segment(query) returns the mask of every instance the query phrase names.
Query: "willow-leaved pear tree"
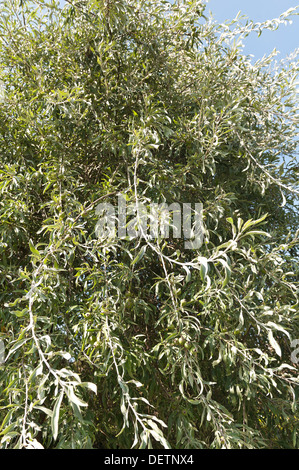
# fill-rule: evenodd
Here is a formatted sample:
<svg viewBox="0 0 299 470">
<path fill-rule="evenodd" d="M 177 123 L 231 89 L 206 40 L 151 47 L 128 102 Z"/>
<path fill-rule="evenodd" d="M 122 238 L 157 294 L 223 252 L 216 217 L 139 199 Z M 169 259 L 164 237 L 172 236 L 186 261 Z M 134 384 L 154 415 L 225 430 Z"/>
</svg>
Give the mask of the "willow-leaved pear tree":
<svg viewBox="0 0 299 470">
<path fill-rule="evenodd" d="M 86 0 L 61 2 L 50 1 L 2 0 L 0 10 L 0 68 L 1 90 L 0 115 L 0 301 L 1 345 L 5 352 L 0 369 L 0 448 L 238 448 L 297 448 L 298 351 L 294 348 L 298 342 L 298 237 L 296 217 L 298 206 L 298 163 L 296 159 L 298 130 L 298 55 L 277 62 L 276 52 L 258 61 L 242 53 L 242 40 L 249 34 L 259 34 L 288 22 L 296 11 L 290 10 L 273 21 L 256 24 L 241 17 L 220 25 L 207 15 L 204 2 L 197 0 Z M 155 217 L 140 215 L 140 206 L 149 210 L 156 203 L 190 208 L 190 224 L 194 219 L 195 204 L 202 204 L 201 243 L 186 247 L 186 233 L 171 224 L 165 237 L 157 226 Z M 118 208 L 120 198 L 130 210 L 123 222 L 124 237 L 106 228 L 117 222 L 107 209 Z M 98 206 L 107 208 L 101 219 Z"/>
</svg>

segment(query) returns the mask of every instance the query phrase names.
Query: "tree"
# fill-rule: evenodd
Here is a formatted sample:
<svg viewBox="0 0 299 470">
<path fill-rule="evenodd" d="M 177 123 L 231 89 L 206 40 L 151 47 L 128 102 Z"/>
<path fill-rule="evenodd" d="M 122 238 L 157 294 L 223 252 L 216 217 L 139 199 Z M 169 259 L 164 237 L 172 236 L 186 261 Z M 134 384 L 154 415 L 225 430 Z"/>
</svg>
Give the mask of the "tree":
<svg viewBox="0 0 299 470">
<path fill-rule="evenodd" d="M 0 183 L 1 283 L 0 306 L 1 336 L 7 356 L 0 369 L 0 436 L 2 448 L 42 447 L 49 448 L 284 448 L 296 448 L 298 372 L 292 341 L 298 337 L 298 233 L 296 229 L 298 164 L 296 160 L 298 113 L 296 85 L 298 63 L 296 55 L 277 64 L 274 53 L 256 62 L 242 53 L 241 40 L 248 34 L 275 28 L 292 17 L 293 9 L 270 22 L 257 24 L 238 18 L 223 26 L 205 16 L 205 4 L 199 0 L 185 1 L 95 0 L 69 1 L 64 5 L 49 1 L 4 0 L 0 9 L 0 68 L 2 87 L 0 134 L 1 162 Z M 154 203 L 202 204 L 203 245 L 187 250 L 184 237 L 177 238 L 171 229 L 169 237 L 149 237 L 141 229 L 140 204 L 147 208 Z M 96 230 L 99 219 L 98 204 L 117 205 L 120 195 L 136 212 L 130 228 L 139 227 L 138 237 L 105 236 Z"/>
</svg>

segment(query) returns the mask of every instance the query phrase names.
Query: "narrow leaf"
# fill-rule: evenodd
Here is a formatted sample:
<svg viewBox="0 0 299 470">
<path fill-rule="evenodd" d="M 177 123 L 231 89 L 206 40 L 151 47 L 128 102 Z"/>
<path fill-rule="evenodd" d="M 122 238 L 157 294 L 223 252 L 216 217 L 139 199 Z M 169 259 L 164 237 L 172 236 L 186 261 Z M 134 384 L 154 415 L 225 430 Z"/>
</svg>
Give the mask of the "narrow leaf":
<svg viewBox="0 0 299 470">
<path fill-rule="evenodd" d="M 51 422 L 51 426 L 54 440 L 56 440 L 58 435 L 59 417 L 60 408 L 64 394 L 64 391 L 62 391 L 56 401 L 54 406 L 52 418 Z"/>
</svg>

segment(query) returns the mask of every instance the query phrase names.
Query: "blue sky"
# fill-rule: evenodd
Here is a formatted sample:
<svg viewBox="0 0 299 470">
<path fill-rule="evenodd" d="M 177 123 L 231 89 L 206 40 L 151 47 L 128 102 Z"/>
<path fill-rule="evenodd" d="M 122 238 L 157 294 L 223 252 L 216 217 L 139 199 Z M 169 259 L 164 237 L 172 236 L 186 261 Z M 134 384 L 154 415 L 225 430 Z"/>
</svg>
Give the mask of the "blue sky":
<svg viewBox="0 0 299 470">
<path fill-rule="evenodd" d="M 280 14 L 292 7 L 296 7 L 299 3 L 299 0 L 210 0 L 207 5 L 206 12 L 211 10 L 215 19 L 219 22 L 223 22 L 227 19 L 233 19 L 237 14 L 240 11 L 250 19 L 257 22 L 261 22 L 269 19 L 278 18 Z M 259 38 L 254 32 L 244 41 L 245 47 L 243 51 L 244 54 L 253 54 L 256 59 L 260 58 L 265 54 L 269 54 L 275 47 L 280 53 L 277 59 L 282 58 L 291 53 L 294 49 L 299 48 L 299 15 L 293 17 L 293 24 L 287 26 L 283 25 L 276 31 L 264 31 Z"/>
</svg>

